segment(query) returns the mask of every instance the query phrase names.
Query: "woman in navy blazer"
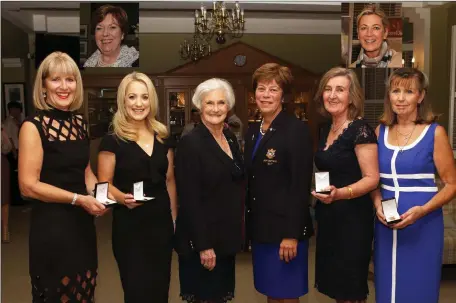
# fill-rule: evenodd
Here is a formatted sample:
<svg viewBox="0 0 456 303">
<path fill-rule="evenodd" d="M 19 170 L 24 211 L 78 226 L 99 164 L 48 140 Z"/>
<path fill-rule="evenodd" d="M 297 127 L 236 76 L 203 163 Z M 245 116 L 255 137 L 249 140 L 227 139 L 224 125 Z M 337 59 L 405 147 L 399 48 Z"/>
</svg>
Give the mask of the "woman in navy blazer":
<svg viewBox="0 0 456 303">
<path fill-rule="evenodd" d="M 310 189 L 312 172 L 312 142 L 307 124 L 282 111 L 283 96 L 290 91 L 292 79 L 291 71 L 286 67 L 273 63 L 268 63 L 257 69 L 253 76 L 253 86 L 256 102 L 263 117 L 261 122 L 250 126 L 245 139 L 245 151 L 244 155 L 248 178 L 248 210 L 250 230 L 252 238 L 252 253 L 255 289 L 268 297 L 268 302 L 280 302 L 287 297 L 287 302 L 299 302 L 299 297 L 308 293 L 307 251 L 308 247 L 307 239 L 314 233 L 309 210 Z"/>
<path fill-rule="evenodd" d="M 192 102 L 200 110 L 201 122 L 191 132 L 182 138 L 177 148 L 176 161 L 176 176 L 179 205 L 179 213 L 176 224 L 177 251 L 179 255 L 179 272 L 182 299 L 191 302 L 226 302 L 234 297 L 235 277 L 235 254 L 241 250 L 242 238 L 242 208 L 244 188 L 244 172 L 242 156 L 235 135 L 223 126 L 228 111 L 234 106 L 234 93 L 229 83 L 221 79 L 210 79 L 197 86 Z"/>
</svg>

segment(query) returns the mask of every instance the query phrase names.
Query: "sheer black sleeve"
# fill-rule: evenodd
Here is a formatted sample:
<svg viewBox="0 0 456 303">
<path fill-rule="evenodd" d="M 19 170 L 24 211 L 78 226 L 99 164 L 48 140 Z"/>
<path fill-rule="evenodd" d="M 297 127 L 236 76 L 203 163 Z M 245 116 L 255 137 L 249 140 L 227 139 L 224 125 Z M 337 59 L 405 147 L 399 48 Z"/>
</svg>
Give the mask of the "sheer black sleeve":
<svg viewBox="0 0 456 303">
<path fill-rule="evenodd" d="M 359 144 L 368 144 L 377 143 L 377 138 L 375 132 L 364 119 L 360 119 L 356 121 L 355 120 L 356 124 L 354 130 L 354 144 L 355 146 Z"/>
</svg>

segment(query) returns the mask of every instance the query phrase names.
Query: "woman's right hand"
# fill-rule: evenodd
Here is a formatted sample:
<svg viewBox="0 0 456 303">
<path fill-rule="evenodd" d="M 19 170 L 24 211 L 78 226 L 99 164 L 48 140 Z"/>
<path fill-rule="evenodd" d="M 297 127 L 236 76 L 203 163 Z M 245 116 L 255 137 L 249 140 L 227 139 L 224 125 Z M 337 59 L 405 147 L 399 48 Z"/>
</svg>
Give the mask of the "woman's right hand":
<svg viewBox="0 0 456 303">
<path fill-rule="evenodd" d="M 143 203 L 137 203 L 132 194 L 128 193 L 124 195 L 123 204 L 130 209 L 133 209 L 139 206 L 143 205 Z"/>
<path fill-rule="evenodd" d="M 75 204 L 82 207 L 85 210 L 90 214 L 96 216 L 100 216 L 104 214 L 107 210 L 107 208 L 100 202 L 90 195 L 79 195 L 77 199 Z"/>
<path fill-rule="evenodd" d="M 386 221 L 386 218 L 383 212 L 383 209 L 381 203 L 380 204 L 376 204 L 375 209 L 376 207 L 376 215 L 379 221 L 384 225 L 388 227 L 390 227 L 389 226 Z"/>
<path fill-rule="evenodd" d="M 214 249 L 207 249 L 209 250 L 200 251 L 200 257 L 201 263 L 207 270 L 211 271 L 215 268 L 216 264 L 216 255 Z"/>
</svg>

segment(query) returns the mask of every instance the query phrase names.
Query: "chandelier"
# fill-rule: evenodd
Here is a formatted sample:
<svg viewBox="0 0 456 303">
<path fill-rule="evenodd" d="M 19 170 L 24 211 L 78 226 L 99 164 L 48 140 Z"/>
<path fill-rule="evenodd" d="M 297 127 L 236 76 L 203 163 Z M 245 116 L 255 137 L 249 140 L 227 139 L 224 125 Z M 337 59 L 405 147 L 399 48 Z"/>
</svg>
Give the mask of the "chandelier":
<svg viewBox="0 0 456 303">
<path fill-rule="evenodd" d="M 241 9 L 239 4 L 236 0 L 234 7 L 230 10 L 223 1 L 214 1 L 213 4 L 212 11 L 208 11 L 202 3 L 200 10 L 195 10 L 194 21 L 194 35 L 193 42 L 189 43 L 185 40 L 180 46 L 180 54 L 182 59 L 187 59 L 191 58 L 194 62 L 203 57 L 211 55 L 210 42 L 215 35 L 216 44 L 224 44 L 226 41 L 225 35 L 227 34 L 234 38 L 239 38 L 243 36 L 245 26 L 244 9 Z"/>
<path fill-rule="evenodd" d="M 199 39 L 196 33 L 195 32 L 192 42 L 188 42 L 186 39 L 181 45 L 180 43 L 180 48 L 179 52 L 182 59 L 190 59 L 193 61 L 197 61 L 203 57 L 210 56 L 211 54 L 211 48 L 210 44 L 203 40 Z"/>
<path fill-rule="evenodd" d="M 217 44 L 224 44 L 226 41 L 225 34 L 230 34 L 232 38 L 239 38 L 243 36 L 245 23 L 244 14 L 244 10 L 240 8 L 239 4 L 236 0 L 234 8 L 230 11 L 226 6 L 224 1 L 214 1 L 212 11 L 207 11 L 206 7 L 202 5 L 200 10 L 195 10 L 195 32 L 199 35 L 203 37 L 206 41 L 210 41 L 215 34 Z"/>
</svg>

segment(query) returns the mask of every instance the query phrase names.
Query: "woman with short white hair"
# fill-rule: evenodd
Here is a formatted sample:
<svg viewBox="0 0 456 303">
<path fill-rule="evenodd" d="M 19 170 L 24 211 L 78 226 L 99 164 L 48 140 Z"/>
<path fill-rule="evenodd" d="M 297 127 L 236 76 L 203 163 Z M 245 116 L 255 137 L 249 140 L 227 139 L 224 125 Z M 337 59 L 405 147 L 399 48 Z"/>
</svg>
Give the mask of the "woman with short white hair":
<svg viewBox="0 0 456 303">
<path fill-rule="evenodd" d="M 191 102 L 200 110 L 201 122 L 189 134 L 182 138 L 177 148 L 176 167 L 176 177 L 179 206 L 179 213 L 176 224 L 176 249 L 179 255 L 180 294 L 183 300 L 189 302 L 226 302 L 234 298 L 235 276 L 235 254 L 241 250 L 242 236 L 242 212 L 244 175 L 243 160 L 234 134 L 224 127 L 224 122 L 229 110 L 233 108 L 235 101 L 233 89 L 226 80 L 214 78 L 201 83 L 196 90 Z"/>
</svg>

